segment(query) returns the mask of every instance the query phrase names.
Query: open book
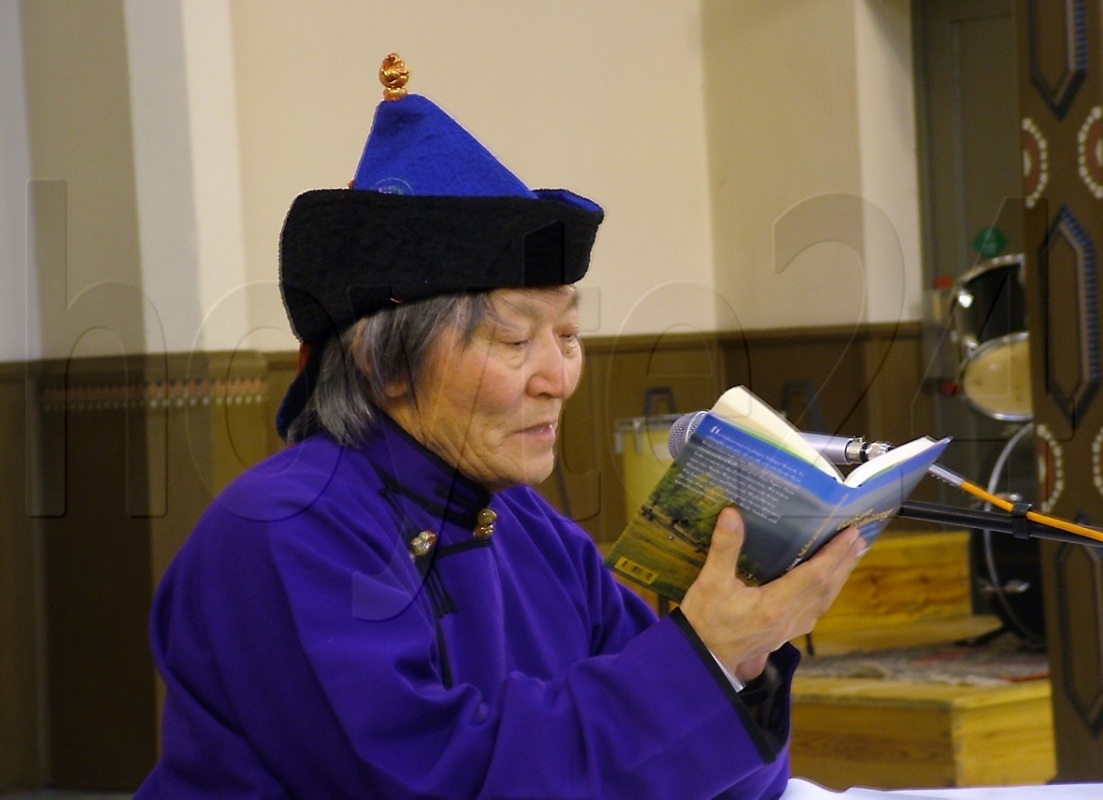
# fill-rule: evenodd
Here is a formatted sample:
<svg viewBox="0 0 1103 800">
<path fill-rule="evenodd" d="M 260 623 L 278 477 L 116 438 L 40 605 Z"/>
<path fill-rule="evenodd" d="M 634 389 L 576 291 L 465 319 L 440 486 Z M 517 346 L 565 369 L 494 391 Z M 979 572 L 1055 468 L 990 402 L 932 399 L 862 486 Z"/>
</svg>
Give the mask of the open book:
<svg viewBox="0 0 1103 800">
<path fill-rule="evenodd" d="M 854 524 L 869 543 L 880 533 L 950 442 L 922 437 L 877 456 L 845 474 L 823 457 L 791 424 L 741 385 L 724 393 L 689 438 L 680 454 L 611 548 L 605 563 L 618 573 L 678 602 L 703 566 L 716 520 L 723 507 L 734 505 L 741 511 L 747 532 L 738 567 L 741 580 L 759 585 L 778 577 L 814 553 L 836 533 Z"/>
</svg>

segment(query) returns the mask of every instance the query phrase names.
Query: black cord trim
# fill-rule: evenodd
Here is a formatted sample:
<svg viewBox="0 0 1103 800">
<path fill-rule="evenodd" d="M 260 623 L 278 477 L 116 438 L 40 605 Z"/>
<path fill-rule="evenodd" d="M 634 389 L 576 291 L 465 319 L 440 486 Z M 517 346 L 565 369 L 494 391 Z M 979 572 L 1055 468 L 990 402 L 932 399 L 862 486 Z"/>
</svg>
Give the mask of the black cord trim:
<svg viewBox="0 0 1103 800">
<path fill-rule="evenodd" d="M 492 543 L 492 538 L 473 538 L 438 548 L 437 557 L 441 558 L 475 549 L 490 547 Z"/>
</svg>

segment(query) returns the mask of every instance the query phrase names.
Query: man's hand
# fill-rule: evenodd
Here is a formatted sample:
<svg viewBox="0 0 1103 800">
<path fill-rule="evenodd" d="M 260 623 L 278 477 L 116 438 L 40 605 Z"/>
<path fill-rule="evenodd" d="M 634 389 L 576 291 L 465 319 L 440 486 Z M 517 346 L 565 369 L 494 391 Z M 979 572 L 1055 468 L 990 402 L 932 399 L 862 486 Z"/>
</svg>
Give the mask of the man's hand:
<svg viewBox="0 0 1103 800">
<path fill-rule="evenodd" d="M 715 527 L 706 561 L 697 579 L 689 588 L 680 606 L 682 612 L 706 646 L 745 683 L 761 674 L 769 655 L 784 643 L 809 632 L 838 595 L 854 567 L 865 545 L 856 528 L 850 528 L 838 534 L 812 557 L 778 579 L 758 587 L 746 586 L 736 576 L 736 567 L 744 539 L 743 519 L 735 509 L 729 508 L 721 512 Z"/>
</svg>

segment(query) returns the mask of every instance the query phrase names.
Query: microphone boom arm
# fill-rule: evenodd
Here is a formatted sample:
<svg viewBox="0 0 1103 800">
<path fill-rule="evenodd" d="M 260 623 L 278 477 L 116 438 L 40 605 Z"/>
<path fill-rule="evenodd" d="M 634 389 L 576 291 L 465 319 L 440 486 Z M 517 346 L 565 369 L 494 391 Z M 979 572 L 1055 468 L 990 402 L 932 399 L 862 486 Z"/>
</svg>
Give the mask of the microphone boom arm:
<svg viewBox="0 0 1103 800">
<path fill-rule="evenodd" d="M 952 527 L 966 527 L 1013 535 L 1019 538 L 1036 538 L 1075 544 L 1103 546 L 1103 542 L 1088 538 L 1080 534 L 1065 532 L 1044 524 L 1027 519 L 1024 514 L 1021 518 L 1001 512 L 976 510 L 917 501 L 906 501 L 896 515 L 900 517 L 937 523 Z"/>
</svg>

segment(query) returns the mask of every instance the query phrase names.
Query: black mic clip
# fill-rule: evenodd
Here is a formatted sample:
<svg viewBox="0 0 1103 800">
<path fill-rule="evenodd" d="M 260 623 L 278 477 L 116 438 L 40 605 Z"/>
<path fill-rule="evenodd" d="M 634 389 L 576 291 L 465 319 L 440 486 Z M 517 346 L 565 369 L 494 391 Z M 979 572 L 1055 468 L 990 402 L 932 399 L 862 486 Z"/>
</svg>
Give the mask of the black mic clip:
<svg viewBox="0 0 1103 800">
<path fill-rule="evenodd" d="M 1011 533 L 1015 538 L 1025 540 L 1031 538 L 1030 527 L 1032 524 L 1028 517 L 1028 513 L 1032 510 L 1031 504 L 1020 500 L 1014 503 L 1010 512 L 1011 522 Z"/>
</svg>

